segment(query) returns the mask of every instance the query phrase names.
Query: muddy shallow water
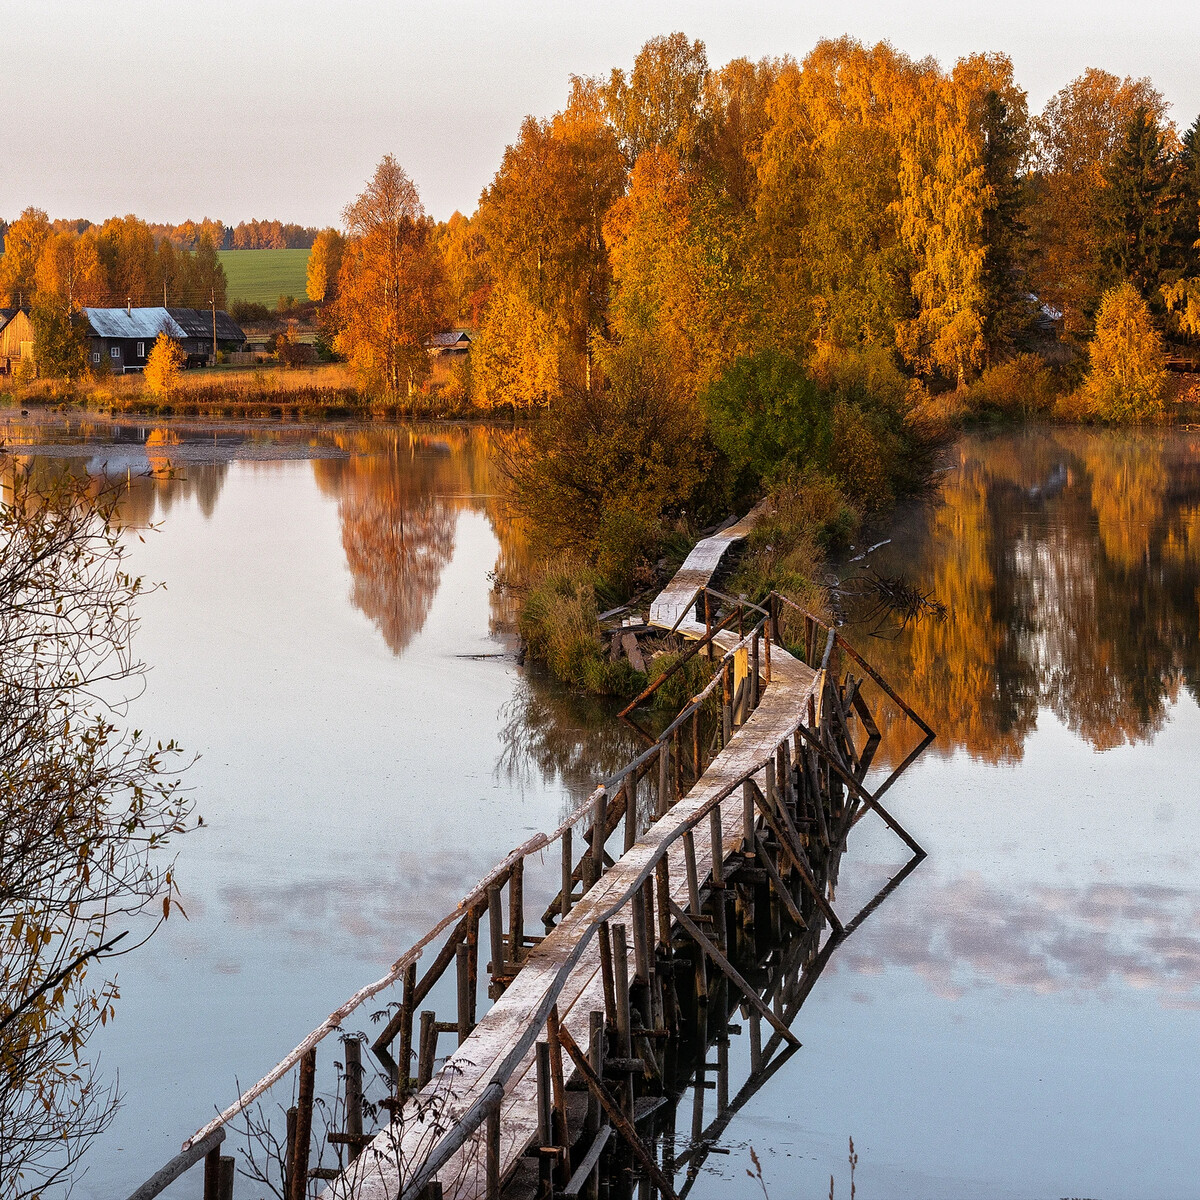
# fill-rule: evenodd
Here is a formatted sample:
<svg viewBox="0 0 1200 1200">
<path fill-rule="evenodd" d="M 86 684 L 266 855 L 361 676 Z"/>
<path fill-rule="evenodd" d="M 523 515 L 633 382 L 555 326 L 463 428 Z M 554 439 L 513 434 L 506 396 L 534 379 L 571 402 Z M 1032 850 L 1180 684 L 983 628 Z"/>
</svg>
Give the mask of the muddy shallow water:
<svg viewBox="0 0 1200 1200">
<path fill-rule="evenodd" d="M 849 1193 L 848 1138 L 854 1136 L 859 1197 L 1187 1197 L 1200 1173 L 1200 1086 L 1192 1063 L 1200 1021 L 1200 791 L 1195 766 L 1200 738 L 1200 439 L 1190 435 L 1052 430 L 963 439 L 930 501 L 899 514 L 872 555 L 840 570 L 851 639 L 934 725 L 939 739 L 890 792 L 890 805 L 930 856 L 837 952 L 794 1024 L 804 1047 L 741 1111 L 693 1184 L 691 1196 L 762 1196 L 747 1170 L 754 1147 L 771 1198 Z M 187 777 L 205 826 L 179 843 L 178 873 L 188 914 L 120 964 L 121 1004 L 98 1049 L 127 1097 L 114 1126 L 92 1152 L 80 1196 L 122 1197 L 178 1149 L 179 1142 L 361 984 L 374 978 L 529 830 L 548 827 L 627 747 L 602 710 L 574 704 L 521 669 L 489 573 L 525 552 L 495 505 L 489 432 L 471 428 L 74 425 L 29 425 L 15 419 L 6 432 L 44 467 L 54 457 L 127 483 L 129 519 L 157 528 L 134 546 L 134 567 L 167 587 L 145 597 L 136 648 L 153 670 L 132 714 L 137 724 L 202 755 Z M 836 904 L 851 912 L 906 856 L 878 823 L 862 822 L 843 863 Z M 947 609 L 903 627 L 876 612 L 865 573 L 904 578 Z M 200 1194 L 195 1174 L 171 1194 Z"/>
</svg>

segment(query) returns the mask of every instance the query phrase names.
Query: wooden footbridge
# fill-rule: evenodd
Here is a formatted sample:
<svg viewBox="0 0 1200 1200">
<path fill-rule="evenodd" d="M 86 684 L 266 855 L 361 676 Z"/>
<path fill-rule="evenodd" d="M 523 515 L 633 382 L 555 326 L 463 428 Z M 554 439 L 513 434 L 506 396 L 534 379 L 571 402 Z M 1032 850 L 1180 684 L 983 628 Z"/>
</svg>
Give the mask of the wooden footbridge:
<svg viewBox="0 0 1200 1200">
<path fill-rule="evenodd" d="M 625 1181 L 614 1194 L 684 1196 L 715 1139 L 747 1097 L 800 1045 L 789 1026 L 832 953 L 920 861 L 925 852 L 880 801 L 895 780 L 932 738 L 932 731 L 834 629 L 774 593 L 762 608 L 716 591 L 711 584 L 727 548 L 749 532 L 741 523 L 700 542 L 649 611 L 648 625 L 689 639 L 688 651 L 622 715 L 628 716 L 687 659 L 704 654 L 712 664 L 712 680 L 636 758 L 604 783 L 552 833 L 537 835 L 506 857 L 382 979 L 356 993 L 257 1084 L 184 1143 L 183 1151 L 130 1198 L 147 1200 L 203 1160 L 205 1200 L 227 1200 L 233 1193 L 233 1158 L 220 1153 L 227 1129 L 279 1080 L 296 1073 L 277 1175 L 287 1200 L 301 1200 L 320 1187 L 322 1200 L 472 1200 L 597 1195 L 602 1172 Z M 868 905 L 844 922 L 830 898 L 850 830 L 873 812 L 909 847 L 910 860 Z M 387 1095 L 372 1103 L 362 1062 L 362 1037 L 344 1030 L 351 1013 L 397 982 L 402 998 L 371 1044 Z M 342 1033 L 335 1129 L 313 1130 L 317 1045 L 334 1032 Z M 916 726 L 913 752 L 872 791 L 866 785 L 885 709 Z M 555 870 L 541 936 L 526 933 L 526 864 L 534 874 L 554 848 Z M 729 1036 L 739 1007 L 750 1034 L 750 1075 L 733 1100 L 729 1098 Z M 422 1008 L 444 975 L 456 983 L 453 1020 Z M 691 1135 L 684 1153 L 676 1152 L 675 1109 L 688 1090 L 693 1096 Z M 477 1017 L 481 933 L 487 929 L 489 1010 Z M 716 1117 L 705 1125 L 706 1074 L 715 1071 Z M 458 1043 L 436 1071 L 441 1038 Z M 419 974 L 419 959 L 436 945 L 431 964 Z"/>
</svg>

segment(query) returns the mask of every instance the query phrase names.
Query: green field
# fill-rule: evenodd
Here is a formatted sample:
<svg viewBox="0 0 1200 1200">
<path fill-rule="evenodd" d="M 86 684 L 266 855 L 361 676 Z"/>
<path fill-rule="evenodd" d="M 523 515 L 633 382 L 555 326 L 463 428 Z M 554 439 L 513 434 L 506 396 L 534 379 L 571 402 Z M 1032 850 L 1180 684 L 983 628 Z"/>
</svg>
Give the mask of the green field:
<svg viewBox="0 0 1200 1200">
<path fill-rule="evenodd" d="M 306 270 L 309 253 L 308 249 L 263 249 L 259 250 L 222 250 L 218 252 L 228 280 L 227 300 L 229 304 L 239 300 L 261 303 L 274 310 L 280 295 L 288 295 L 303 301 L 306 296 Z"/>
</svg>

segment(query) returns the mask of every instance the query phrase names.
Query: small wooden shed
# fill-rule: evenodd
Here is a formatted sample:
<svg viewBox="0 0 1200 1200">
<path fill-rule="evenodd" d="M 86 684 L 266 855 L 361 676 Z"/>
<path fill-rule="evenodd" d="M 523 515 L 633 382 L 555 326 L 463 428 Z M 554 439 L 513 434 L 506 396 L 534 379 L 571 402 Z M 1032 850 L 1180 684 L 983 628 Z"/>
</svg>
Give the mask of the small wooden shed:
<svg viewBox="0 0 1200 1200">
<path fill-rule="evenodd" d="M 0 374 L 10 374 L 14 367 L 23 359 L 32 359 L 34 355 L 34 333 L 27 309 L 19 308 L 0 308 Z"/>
</svg>

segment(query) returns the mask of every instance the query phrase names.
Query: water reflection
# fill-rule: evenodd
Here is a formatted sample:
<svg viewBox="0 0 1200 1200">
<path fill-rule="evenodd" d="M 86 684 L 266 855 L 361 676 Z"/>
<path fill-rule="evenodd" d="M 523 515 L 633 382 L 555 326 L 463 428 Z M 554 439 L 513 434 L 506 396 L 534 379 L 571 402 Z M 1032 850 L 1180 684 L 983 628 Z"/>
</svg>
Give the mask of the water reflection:
<svg viewBox="0 0 1200 1200">
<path fill-rule="evenodd" d="M 1200 607 L 1200 439 L 1191 435 L 1068 429 L 994 438 L 968 437 L 958 443 L 934 505 L 911 516 L 892 544 L 871 558 L 877 570 L 907 577 L 947 607 L 947 619 L 917 621 L 866 647 L 889 678 L 904 680 L 910 700 L 939 732 L 937 746 L 944 755 L 961 748 L 987 762 L 1017 762 L 1043 708 L 1098 750 L 1148 740 L 1160 730 L 1182 687 L 1200 695 Z"/>
</svg>

